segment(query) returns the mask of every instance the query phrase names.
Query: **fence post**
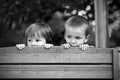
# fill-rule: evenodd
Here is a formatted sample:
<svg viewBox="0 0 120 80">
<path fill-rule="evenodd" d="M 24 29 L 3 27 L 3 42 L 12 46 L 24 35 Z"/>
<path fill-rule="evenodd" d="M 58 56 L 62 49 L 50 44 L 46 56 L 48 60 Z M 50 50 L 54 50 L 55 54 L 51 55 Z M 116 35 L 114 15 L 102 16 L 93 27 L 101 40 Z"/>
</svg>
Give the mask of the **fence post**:
<svg viewBox="0 0 120 80">
<path fill-rule="evenodd" d="M 113 76 L 114 80 L 119 80 L 119 52 L 120 50 L 118 48 L 114 48 L 116 49 L 113 49 Z"/>
<path fill-rule="evenodd" d="M 107 48 L 108 46 L 108 33 L 107 20 L 107 6 L 106 8 L 107 4 L 106 6 L 106 0 L 94 0 L 95 8 L 95 15 L 96 29 L 96 41 L 95 39 L 96 43 L 96 47 L 103 48 Z"/>
</svg>

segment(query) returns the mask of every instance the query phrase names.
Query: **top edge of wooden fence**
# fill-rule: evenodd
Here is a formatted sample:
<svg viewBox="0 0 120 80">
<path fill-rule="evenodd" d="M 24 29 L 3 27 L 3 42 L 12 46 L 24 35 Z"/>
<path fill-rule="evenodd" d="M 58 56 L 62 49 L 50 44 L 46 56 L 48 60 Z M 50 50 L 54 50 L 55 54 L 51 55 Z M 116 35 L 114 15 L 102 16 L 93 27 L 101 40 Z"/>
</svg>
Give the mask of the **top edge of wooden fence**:
<svg viewBox="0 0 120 80">
<path fill-rule="evenodd" d="M 54 46 L 49 49 L 47 49 L 43 47 L 25 47 L 24 49 L 20 50 L 15 47 L 1 47 L 0 49 L 0 53 L 6 53 L 19 52 L 19 53 L 28 52 L 28 53 L 31 52 L 35 52 L 33 53 L 38 52 L 49 52 L 47 51 L 51 52 L 55 52 L 62 53 L 63 51 L 63 53 L 67 51 L 68 52 L 76 52 L 74 53 L 79 52 L 94 52 L 92 53 L 96 52 L 100 52 L 105 53 L 103 52 L 107 53 L 105 52 L 109 53 L 110 52 L 115 48 L 94 48 L 96 47 L 92 48 L 89 48 L 85 50 L 84 51 L 80 49 L 77 47 L 71 47 L 68 49 L 63 48 L 65 47 L 59 46 Z"/>
</svg>

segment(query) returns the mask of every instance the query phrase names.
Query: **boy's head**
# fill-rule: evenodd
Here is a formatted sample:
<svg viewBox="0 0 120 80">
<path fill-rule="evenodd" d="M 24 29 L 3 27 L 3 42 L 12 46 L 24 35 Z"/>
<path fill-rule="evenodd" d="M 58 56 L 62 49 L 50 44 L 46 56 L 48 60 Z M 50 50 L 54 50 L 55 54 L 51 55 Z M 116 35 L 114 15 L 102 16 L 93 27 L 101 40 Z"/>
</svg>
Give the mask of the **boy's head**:
<svg viewBox="0 0 120 80">
<path fill-rule="evenodd" d="M 52 34 L 51 30 L 49 26 L 50 25 L 48 25 L 44 23 L 33 23 L 35 24 L 31 24 L 26 30 L 25 36 L 26 36 L 27 41 L 27 45 L 30 46 L 41 46 L 47 43 L 51 42 Z"/>
<path fill-rule="evenodd" d="M 67 43 L 68 43 L 72 46 L 79 46 L 79 45 L 87 42 L 90 32 L 90 26 L 88 20 L 87 22 L 87 18 L 86 20 L 85 18 L 81 16 L 75 15 L 76 16 L 71 16 L 70 19 L 69 17 L 65 23 L 65 36 L 64 36 Z"/>
</svg>

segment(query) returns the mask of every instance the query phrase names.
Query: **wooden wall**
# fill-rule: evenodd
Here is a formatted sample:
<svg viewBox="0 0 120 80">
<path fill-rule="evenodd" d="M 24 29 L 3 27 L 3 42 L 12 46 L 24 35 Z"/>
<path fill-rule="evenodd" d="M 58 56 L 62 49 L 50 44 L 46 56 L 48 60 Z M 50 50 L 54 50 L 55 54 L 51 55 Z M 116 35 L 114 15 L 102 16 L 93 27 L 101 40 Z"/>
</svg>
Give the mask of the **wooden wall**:
<svg viewBox="0 0 120 80">
<path fill-rule="evenodd" d="M 120 54 L 118 57 L 118 50 L 115 50 L 111 48 L 90 48 L 84 51 L 82 51 L 76 47 L 76 48 L 65 49 L 62 47 L 55 46 L 50 49 L 45 49 L 42 47 L 26 47 L 25 49 L 21 50 L 19 50 L 14 47 L 0 48 L 0 78 L 70 78 L 89 79 L 108 79 L 117 78 L 117 79 L 113 79 L 116 80 L 118 79 L 118 72 L 120 70 L 120 62 L 118 65 L 119 60 L 118 59 L 120 56 Z M 119 67 L 119 70 L 118 69 Z M 114 77 L 115 76 L 117 77 Z"/>
</svg>

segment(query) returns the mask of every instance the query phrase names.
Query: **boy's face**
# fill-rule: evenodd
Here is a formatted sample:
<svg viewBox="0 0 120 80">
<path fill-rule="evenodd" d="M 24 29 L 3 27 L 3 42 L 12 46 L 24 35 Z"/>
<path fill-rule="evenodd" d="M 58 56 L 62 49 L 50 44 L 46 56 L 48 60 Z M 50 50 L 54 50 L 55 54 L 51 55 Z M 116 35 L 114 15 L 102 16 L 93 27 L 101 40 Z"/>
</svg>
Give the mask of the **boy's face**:
<svg viewBox="0 0 120 80">
<path fill-rule="evenodd" d="M 70 44 L 70 45 L 75 47 L 80 45 L 86 42 L 87 42 L 88 39 L 87 38 L 85 35 L 85 29 L 81 27 L 82 28 L 76 28 L 68 27 L 70 28 L 66 27 L 65 34 L 65 36 L 64 36 L 67 43 Z"/>
<path fill-rule="evenodd" d="M 46 41 L 44 37 L 31 37 L 27 38 L 27 44 L 29 47 L 32 46 L 42 46 L 47 43 L 46 42 Z"/>
</svg>

